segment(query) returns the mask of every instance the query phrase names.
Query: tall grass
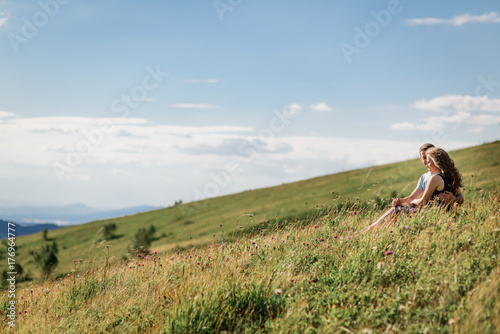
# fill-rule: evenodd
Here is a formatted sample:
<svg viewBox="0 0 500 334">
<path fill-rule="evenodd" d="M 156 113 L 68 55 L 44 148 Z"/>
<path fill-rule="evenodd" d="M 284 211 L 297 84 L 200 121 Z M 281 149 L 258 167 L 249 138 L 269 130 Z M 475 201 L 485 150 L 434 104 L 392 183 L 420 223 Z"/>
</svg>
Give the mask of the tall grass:
<svg viewBox="0 0 500 334">
<path fill-rule="evenodd" d="M 232 235 L 219 235 L 213 244 L 162 255 L 152 254 L 125 261 L 110 258 L 108 266 L 95 268 L 92 262 L 75 262 L 75 269 L 63 279 L 45 282 L 18 291 L 16 333 L 217 333 L 224 332 L 247 333 L 263 332 L 308 333 L 362 332 L 366 333 L 399 332 L 422 333 L 475 332 L 494 333 L 500 326 L 500 230 L 498 221 L 499 207 L 498 193 L 481 192 L 454 212 L 448 213 L 434 209 L 398 218 L 386 229 L 361 234 L 356 233 L 375 220 L 381 212 L 374 204 L 352 204 L 322 207 L 295 218 L 257 222 L 252 228 Z M 5 318 L 8 299 L 5 294 L 0 300 L 0 311 Z M 92 251 L 105 257 L 110 250 L 99 244 Z M 7 333 L 8 326 L 5 320 L 1 329 Z"/>
</svg>

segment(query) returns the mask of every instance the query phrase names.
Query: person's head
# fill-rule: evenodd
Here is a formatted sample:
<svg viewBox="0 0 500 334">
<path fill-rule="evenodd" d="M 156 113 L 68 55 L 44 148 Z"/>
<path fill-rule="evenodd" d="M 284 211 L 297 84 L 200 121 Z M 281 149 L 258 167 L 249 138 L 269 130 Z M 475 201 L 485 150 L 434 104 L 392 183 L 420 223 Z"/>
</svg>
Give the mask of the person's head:
<svg viewBox="0 0 500 334">
<path fill-rule="evenodd" d="M 454 162 L 450 157 L 446 151 L 440 148 L 432 147 L 426 150 L 427 160 L 431 160 L 434 165 L 438 168 L 445 177 L 450 184 L 454 193 L 458 187 L 462 187 L 462 178 L 460 173 L 456 167 L 455 168 Z"/>
<path fill-rule="evenodd" d="M 426 152 L 431 148 L 434 148 L 435 146 L 433 144 L 427 143 L 421 146 L 419 150 L 420 159 L 424 165 L 425 166 L 427 166 L 427 156 Z"/>
</svg>

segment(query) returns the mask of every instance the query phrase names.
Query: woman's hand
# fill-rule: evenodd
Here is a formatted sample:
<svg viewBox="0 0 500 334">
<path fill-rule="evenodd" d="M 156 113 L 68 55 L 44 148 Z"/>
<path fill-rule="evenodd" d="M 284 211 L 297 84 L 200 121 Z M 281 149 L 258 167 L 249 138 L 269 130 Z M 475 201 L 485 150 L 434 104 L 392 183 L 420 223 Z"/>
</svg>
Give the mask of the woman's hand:
<svg viewBox="0 0 500 334">
<path fill-rule="evenodd" d="M 417 207 L 421 205 L 422 201 L 422 198 L 418 199 L 416 199 L 411 202 L 410 204 Z"/>
<path fill-rule="evenodd" d="M 402 205 L 402 200 L 400 198 L 396 198 L 392 201 L 391 206 L 393 207 Z"/>
</svg>

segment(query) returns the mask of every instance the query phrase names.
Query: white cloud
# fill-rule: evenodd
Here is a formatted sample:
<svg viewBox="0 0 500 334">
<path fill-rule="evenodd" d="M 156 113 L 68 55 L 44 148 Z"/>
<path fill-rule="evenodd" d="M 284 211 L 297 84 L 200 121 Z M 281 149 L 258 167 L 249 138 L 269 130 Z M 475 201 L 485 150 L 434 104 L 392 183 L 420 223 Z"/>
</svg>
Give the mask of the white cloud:
<svg viewBox="0 0 500 334">
<path fill-rule="evenodd" d="M 476 110 L 492 112 L 500 112 L 500 99 L 491 99 L 487 96 L 455 95 L 451 94 L 436 97 L 429 100 L 425 99 L 419 100 L 412 104 L 412 107 L 419 109 L 440 112 L 469 111 L 473 111 Z"/>
<path fill-rule="evenodd" d="M 140 118 L 110 119 L 114 130 L 109 133 L 98 133 L 101 119 L 78 117 L 51 117 L 25 118 L 7 117 L 0 124 L 0 178 L 11 200 L 42 201 L 55 203 L 82 202 L 95 206 L 125 206 L 146 203 L 158 205 L 167 205 L 180 198 L 187 202 L 196 198 L 196 190 L 203 192 L 205 188 L 213 191 L 214 178 L 228 185 L 206 194 L 206 198 L 283 183 L 360 167 L 414 158 L 418 149 L 413 142 L 337 137 L 299 136 L 260 138 L 258 129 L 242 126 L 221 126 L 187 127 L 164 124 L 156 124 Z M 60 183 L 53 169 L 53 162 L 64 164 L 73 163 L 71 169 Z M 237 164 L 238 172 L 231 174 L 227 173 L 228 164 Z M 470 146 L 475 143 L 462 142 L 451 148 Z M 82 161 L 77 163 L 69 157 L 75 157 L 75 153 L 81 156 Z M 288 110 L 300 110 L 301 106 L 294 103 Z M 29 186 L 30 190 L 28 196 L 25 191 Z M 96 193 L 97 188 L 103 190 Z"/>
<path fill-rule="evenodd" d="M 0 111 L 0 118 L 5 118 L 14 116 L 15 114 L 11 112 L 4 111 Z"/>
<path fill-rule="evenodd" d="M 6 12 L 0 12 L 0 27 L 4 25 L 6 25 L 7 22 L 10 16 L 10 14 Z"/>
<path fill-rule="evenodd" d="M 471 116 L 471 114 L 467 112 L 458 112 L 453 114 L 444 116 L 432 117 L 428 117 L 417 123 L 405 122 L 399 123 L 395 123 L 390 126 L 391 129 L 399 131 L 417 130 L 424 131 L 431 131 L 435 130 L 444 129 L 448 125 L 455 125 L 466 123 Z"/>
<path fill-rule="evenodd" d="M 485 126 L 490 125 L 495 125 L 500 123 L 500 116 L 497 116 L 485 114 L 475 116 L 471 117 L 468 121 L 468 123 Z"/>
<path fill-rule="evenodd" d="M 500 116 L 497 116 L 488 114 L 472 115 L 468 112 L 459 112 L 448 116 L 432 117 L 425 118 L 421 122 L 417 123 L 404 122 L 400 123 L 395 123 L 389 126 L 391 129 L 399 131 L 417 130 L 424 131 L 429 131 L 443 129 L 450 125 L 455 127 L 461 124 L 468 124 L 477 126 L 466 130 L 470 132 L 481 132 L 488 126 L 500 124 Z"/>
<path fill-rule="evenodd" d="M 170 104 L 169 107 L 173 108 L 192 109 L 212 109 L 217 107 L 211 104 Z"/>
<path fill-rule="evenodd" d="M 331 112 L 333 109 L 325 103 L 323 102 L 319 102 L 321 103 L 315 104 L 310 105 L 311 110 L 315 111 L 316 112 Z"/>
<path fill-rule="evenodd" d="M 469 23 L 500 23 L 500 17 L 497 12 L 491 12 L 480 15 L 472 15 L 467 13 L 465 14 L 456 16 L 450 19 L 436 18 L 432 17 L 422 18 L 417 18 L 407 19 L 407 24 L 412 26 L 421 25 L 427 25 L 446 24 L 450 25 L 459 26 Z"/>
<path fill-rule="evenodd" d="M 298 115 L 303 108 L 303 106 L 297 103 L 293 103 L 285 107 L 283 113 L 286 115 L 292 116 L 293 115 Z"/>
</svg>

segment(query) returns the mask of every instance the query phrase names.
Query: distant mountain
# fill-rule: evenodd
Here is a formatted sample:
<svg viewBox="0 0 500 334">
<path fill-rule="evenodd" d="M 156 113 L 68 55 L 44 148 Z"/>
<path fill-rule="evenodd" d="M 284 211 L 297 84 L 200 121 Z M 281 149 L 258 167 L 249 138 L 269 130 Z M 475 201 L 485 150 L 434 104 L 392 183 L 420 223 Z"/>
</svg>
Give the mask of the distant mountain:
<svg viewBox="0 0 500 334">
<path fill-rule="evenodd" d="M 53 224 L 31 224 L 13 223 L 15 224 L 14 228 L 12 225 L 9 226 L 7 221 L 0 220 L 0 239 L 8 238 L 8 226 L 15 230 L 10 232 L 17 237 L 24 235 L 38 233 L 44 229 L 51 230 L 59 228 L 60 226 Z"/>
<path fill-rule="evenodd" d="M 148 206 L 137 206 L 128 208 L 112 210 L 101 210 L 89 207 L 80 203 L 63 206 L 41 207 L 34 207 L 26 206 L 10 208 L 0 208 L 0 219 L 7 221 L 12 221 L 22 223 L 29 223 L 40 224 L 47 223 L 59 225 L 72 225 L 85 223 L 93 221 L 119 217 L 159 209 L 162 207 Z"/>
</svg>

